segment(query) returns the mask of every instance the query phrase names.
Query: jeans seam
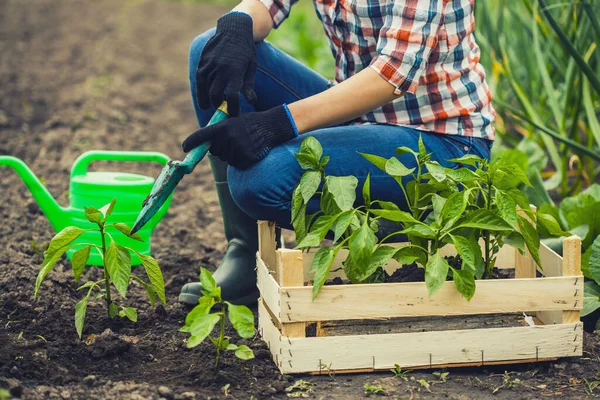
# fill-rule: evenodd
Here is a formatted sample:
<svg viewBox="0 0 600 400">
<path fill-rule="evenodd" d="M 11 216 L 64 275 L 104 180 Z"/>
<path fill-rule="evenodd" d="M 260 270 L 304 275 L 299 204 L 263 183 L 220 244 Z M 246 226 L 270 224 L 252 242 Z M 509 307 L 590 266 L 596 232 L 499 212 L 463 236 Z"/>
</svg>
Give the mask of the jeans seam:
<svg viewBox="0 0 600 400">
<path fill-rule="evenodd" d="M 279 84 L 299 100 L 303 99 L 304 97 L 294 90 L 291 86 L 274 74 L 270 72 L 270 71 L 259 65 L 258 67 L 257 65 L 257 71 L 259 71 L 263 73 L 272 79 Z"/>
</svg>

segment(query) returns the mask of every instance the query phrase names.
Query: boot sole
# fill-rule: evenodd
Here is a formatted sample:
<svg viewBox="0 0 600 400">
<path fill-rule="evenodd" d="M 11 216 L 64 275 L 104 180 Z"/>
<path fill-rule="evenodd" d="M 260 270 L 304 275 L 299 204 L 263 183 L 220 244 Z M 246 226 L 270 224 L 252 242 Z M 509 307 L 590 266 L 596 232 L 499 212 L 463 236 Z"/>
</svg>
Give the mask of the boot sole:
<svg viewBox="0 0 600 400">
<path fill-rule="evenodd" d="M 247 295 L 234 299 L 228 299 L 226 300 L 235 305 L 243 305 L 248 306 L 255 305 L 259 297 L 259 293 L 257 289 L 251 293 Z M 184 304 L 194 306 L 198 304 L 198 301 L 201 296 L 196 295 L 191 293 L 180 293 L 179 298 L 178 297 L 179 302 Z"/>
</svg>

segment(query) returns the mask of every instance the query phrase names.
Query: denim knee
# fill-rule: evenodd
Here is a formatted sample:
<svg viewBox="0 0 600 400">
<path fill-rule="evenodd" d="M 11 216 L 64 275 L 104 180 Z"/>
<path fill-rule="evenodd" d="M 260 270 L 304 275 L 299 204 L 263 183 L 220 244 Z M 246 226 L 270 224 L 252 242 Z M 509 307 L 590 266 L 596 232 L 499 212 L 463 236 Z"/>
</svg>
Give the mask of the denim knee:
<svg viewBox="0 0 600 400">
<path fill-rule="evenodd" d="M 246 170 L 237 169 L 232 167 L 228 167 L 228 181 L 232 197 L 234 201 L 245 213 L 258 220 L 269 220 L 279 222 L 285 222 L 289 220 L 289 204 L 286 205 L 284 184 L 273 173 L 278 170 L 273 168 L 268 157 Z"/>
</svg>

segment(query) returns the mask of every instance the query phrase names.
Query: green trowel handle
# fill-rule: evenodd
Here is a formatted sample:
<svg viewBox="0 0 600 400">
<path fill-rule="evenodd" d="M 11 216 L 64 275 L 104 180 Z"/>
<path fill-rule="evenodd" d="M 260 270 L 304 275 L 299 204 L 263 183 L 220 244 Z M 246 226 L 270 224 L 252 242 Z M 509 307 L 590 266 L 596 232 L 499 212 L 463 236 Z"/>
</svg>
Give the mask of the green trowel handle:
<svg viewBox="0 0 600 400">
<path fill-rule="evenodd" d="M 89 164 L 95 161 L 115 161 L 138 162 L 156 162 L 164 165 L 169 161 L 169 157 L 163 153 L 155 152 L 118 151 L 104 151 L 97 150 L 86 152 L 76 159 L 71 171 L 71 177 L 86 175 Z"/>
<path fill-rule="evenodd" d="M 195 167 L 206 155 L 210 147 L 212 142 L 208 141 L 196 147 L 190 151 L 180 165 L 186 168 L 186 172 L 188 173 L 192 172 Z M 224 120 L 228 117 L 227 110 L 227 103 L 223 102 L 219 108 L 215 112 L 210 120 L 206 126 L 215 124 Z"/>
</svg>

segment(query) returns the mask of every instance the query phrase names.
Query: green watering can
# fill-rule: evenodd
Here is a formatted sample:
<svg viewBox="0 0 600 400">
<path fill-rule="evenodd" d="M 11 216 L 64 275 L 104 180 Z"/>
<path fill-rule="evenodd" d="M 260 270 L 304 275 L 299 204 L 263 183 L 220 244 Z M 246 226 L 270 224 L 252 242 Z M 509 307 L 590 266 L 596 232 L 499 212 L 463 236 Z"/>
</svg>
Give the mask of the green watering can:
<svg viewBox="0 0 600 400">
<path fill-rule="evenodd" d="M 101 151 L 89 151 L 77 158 L 71 170 L 70 189 L 70 204 L 67 208 L 60 206 L 28 166 L 20 159 L 10 156 L 0 156 L 0 165 L 5 165 L 13 168 L 23 180 L 54 228 L 58 232 L 68 226 L 76 226 L 83 229 L 97 228 L 97 225 L 90 223 L 84 215 L 84 207 L 92 207 L 99 208 L 111 202 L 113 198 L 117 200 L 112 214 L 109 218 L 108 223 L 122 222 L 131 227 L 141 210 L 142 203 L 153 187 L 154 181 L 152 177 L 132 173 L 114 172 L 88 172 L 88 166 L 95 161 L 157 162 L 164 166 L 170 160 L 167 155 L 155 152 Z M 105 230 L 120 244 L 132 248 L 144 255 L 150 255 L 152 231 L 168 210 L 171 196 L 153 218 L 138 233 L 145 242 L 134 241 L 111 226 Z M 101 244 L 99 232 L 85 232 L 75 242 Z M 87 265 L 102 265 L 102 259 L 99 252 L 92 250 Z M 141 261 L 135 254 L 131 254 L 133 265 L 140 265 Z M 69 260 L 77 249 L 72 249 L 66 253 Z"/>
</svg>

